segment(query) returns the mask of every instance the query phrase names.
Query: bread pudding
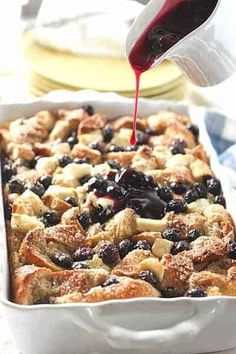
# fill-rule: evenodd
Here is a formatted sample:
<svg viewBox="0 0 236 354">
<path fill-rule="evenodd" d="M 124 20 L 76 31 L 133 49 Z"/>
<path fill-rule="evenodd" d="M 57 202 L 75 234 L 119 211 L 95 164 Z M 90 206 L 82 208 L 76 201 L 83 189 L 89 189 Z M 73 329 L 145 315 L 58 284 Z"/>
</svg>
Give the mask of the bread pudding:
<svg viewBox="0 0 236 354">
<path fill-rule="evenodd" d="M 20 118 L 7 125 L 0 126 L 1 162 L 4 202 L 11 280 L 11 298 L 15 303 L 27 305 L 98 302 L 109 300 L 145 297 L 200 297 L 224 295 L 236 296 L 236 247 L 233 222 L 227 210 L 220 181 L 212 172 L 206 152 L 198 140 L 199 130 L 188 117 L 168 111 L 158 112 L 148 117 L 140 117 L 137 121 L 137 146 L 130 146 L 129 141 L 132 130 L 132 117 L 124 116 L 112 119 L 94 111 L 93 106 L 84 106 L 74 110 L 58 110 L 57 114 L 42 110 L 31 118 Z"/>
</svg>

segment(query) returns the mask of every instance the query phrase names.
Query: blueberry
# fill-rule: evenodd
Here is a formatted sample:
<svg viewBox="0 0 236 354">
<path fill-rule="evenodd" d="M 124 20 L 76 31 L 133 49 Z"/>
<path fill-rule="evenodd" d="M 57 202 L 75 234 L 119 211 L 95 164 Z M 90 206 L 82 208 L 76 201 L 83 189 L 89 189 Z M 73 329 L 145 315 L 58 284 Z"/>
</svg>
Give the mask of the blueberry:
<svg viewBox="0 0 236 354">
<path fill-rule="evenodd" d="M 74 158 L 73 162 L 77 164 L 81 164 L 85 163 L 89 164 L 90 162 L 89 158 L 84 158 L 82 159 L 77 157 L 75 158 Z"/>
<path fill-rule="evenodd" d="M 0 159 L 2 167 L 3 166 L 8 165 L 12 163 L 10 159 L 4 154 L 1 154 Z"/>
<path fill-rule="evenodd" d="M 94 251 L 89 247 L 81 247 L 83 248 L 78 248 L 73 255 L 73 259 L 78 262 L 81 261 L 90 260 L 92 259 L 94 255 Z"/>
<path fill-rule="evenodd" d="M 114 244 L 110 242 L 105 242 L 100 248 L 98 252 L 98 256 L 101 258 L 104 263 L 108 265 L 112 265 L 116 263 L 119 259 L 119 253 L 117 248 Z"/>
<path fill-rule="evenodd" d="M 181 240 L 181 233 L 179 229 L 173 228 L 170 228 L 166 229 L 163 233 L 163 238 L 173 242 L 177 242 Z"/>
<path fill-rule="evenodd" d="M 99 223 L 100 222 L 102 224 L 104 223 L 109 219 L 115 215 L 115 211 L 112 207 L 108 207 L 108 208 L 102 210 L 99 215 L 100 219 Z"/>
<path fill-rule="evenodd" d="M 74 145 L 76 145 L 78 142 L 78 138 L 75 136 L 71 136 L 67 138 L 67 143 L 69 144 L 71 149 L 72 149 Z"/>
<path fill-rule="evenodd" d="M 12 204 L 8 203 L 6 203 L 4 207 L 4 211 L 5 219 L 7 220 L 11 220 L 12 208 Z"/>
<path fill-rule="evenodd" d="M 128 167 L 130 168 L 123 169 L 120 173 L 121 174 L 117 174 L 115 179 L 116 183 L 126 188 L 133 187 L 137 189 L 149 189 L 152 184 L 153 189 L 155 186 L 154 182 L 152 178 L 150 178 L 143 173 L 137 171 L 132 168 Z"/>
<path fill-rule="evenodd" d="M 212 176 L 208 175 L 206 175 L 202 177 L 202 181 L 205 186 L 207 186 L 207 184 L 208 180 L 212 179 Z"/>
<path fill-rule="evenodd" d="M 44 187 L 41 183 L 37 182 L 33 183 L 32 183 L 28 185 L 28 189 L 30 189 L 30 190 L 41 198 L 45 192 L 45 188 Z"/>
<path fill-rule="evenodd" d="M 187 191 L 184 197 L 185 200 L 188 204 L 193 202 L 199 199 L 199 194 L 197 190 L 193 189 L 192 189 L 188 191 Z"/>
<path fill-rule="evenodd" d="M 202 183 L 196 183 L 192 186 L 192 190 L 193 188 L 196 192 L 197 191 L 199 198 L 199 199 L 202 198 L 207 198 L 207 190 L 206 186 Z"/>
<path fill-rule="evenodd" d="M 113 144 L 111 145 L 110 146 L 107 151 L 108 152 L 123 152 L 124 150 L 124 148 L 117 146 Z"/>
<path fill-rule="evenodd" d="M 47 226 L 52 226 L 58 224 L 60 221 L 60 219 L 55 211 L 48 211 L 43 214 L 43 218 L 42 219 L 46 227 Z"/>
<path fill-rule="evenodd" d="M 2 177 L 3 183 L 7 183 L 14 175 L 16 175 L 17 172 L 16 167 L 15 167 L 11 164 L 5 164 L 4 166 L 3 164 L 2 171 Z"/>
<path fill-rule="evenodd" d="M 226 201 L 223 195 L 221 194 L 222 195 L 215 196 L 213 201 L 215 205 L 216 204 L 219 204 L 223 206 L 225 209 L 226 205 Z"/>
<path fill-rule="evenodd" d="M 91 218 L 93 223 L 98 223 L 103 224 L 109 219 L 113 216 L 114 216 L 115 212 L 113 208 L 110 207 L 106 208 L 106 209 L 100 206 L 96 207 L 91 213 Z"/>
<path fill-rule="evenodd" d="M 137 131 L 137 145 L 144 145 L 148 144 L 150 136 L 148 133 L 139 131 L 138 133 Z"/>
<path fill-rule="evenodd" d="M 177 289 L 173 287 L 169 287 L 163 290 L 162 291 L 162 297 L 165 298 L 172 298 L 179 297 L 180 295 L 177 290 Z"/>
<path fill-rule="evenodd" d="M 145 133 L 149 135 L 149 136 L 153 136 L 158 135 L 157 131 L 153 130 L 149 128 L 148 127 L 145 131 Z"/>
<path fill-rule="evenodd" d="M 160 198 L 166 202 L 168 202 L 172 200 L 173 196 L 171 189 L 170 189 L 166 187 L 158 187 L 157 189 L 157 193 Z"/>
<path fill-rule="evenodd" d="M 108 184 L 107 189 L 107 194 L 111 195 L 113 197 L 117 198 L 121 198 L 125 193 L 125 192 L 124 188 L 123 188 L 119 186 L 114 182 L 110 181 Z"/>
<path fill-rule="evenodd" d="M 185 149 L 187 146 L 186 142 L 182 139 L 177 139 L 174 141 L 173 142 L 170 147 L 171 152 L 175 155 L 176 154 L 185 154 Z"/>
<path fill-rule="evenodd" d="M 40 183 L 44 186 L 45 190 L 51 185 L 52 181 L 52 176 L 50 175 L 43 175 L 45 176 L 41 176 L 39 179 L 39 183 Z"/>
<path fill-rule="evenodd" d="M 34 157 L 29 163 L 29 168 L 33 168 L 31 169 L 35 168 L 36 165 L 39 159 L 43 157 L 44 156 L 38 155 Z"/>
<path fill-rule="evenodd" d="M 55 264 L 59 266 L 67 269 L 71 269 L 73 264 L 73 261 L 70 255 L 64 252 L 57 252 L 52 258 L 52 260 Z"/>
<path fill-rule="evenodd" d="M 91 175 L 85 175 L 84 177 L 80 178 L 80 180 L 79 181 L 81 185 L 84 185 L 86 183 L 92 178 Z"/>
<path fill-rule="evenodd" d="M 198 139 L 199 135 L 199 130 L 198 126 L 194 125 L 196 124 L 192 124 L 188 126 L 187 125 L 187 129 L 195 136 L 196 140 Z"/>
<path fill-rule="evenodd" d="M 78 206 L 78 202 L 77 202 L 76 198 L 72 197 L 67 197 L 65 200 L 65 202 L 69 204 L 73 207 L 77 207 Z"/>
<path fill-rule="evenodd" d="M 193 288 L 188 290 L 185 294 L 186 297 L 197 297 L 195 298 L 202 297 L 207 297 L 207 294 L 205 290 L 201 288 L 197 287 L 198 288 Z"/>
<path fill-rule="evenodd" d="M 215 196 L 219 195 L 222 191 L 221 185 L 220 181 L 216 178 L 212 178 L 207 181 L 207 187 L 209 192 Z"/>
<path fill-rule="evenodd" d="M 121 259 L 123 259 L 129 252 L 133 250 L 134 243 L 130 240 L 128 239 L 124 239 L 126 240 L 122 240 L 118 245 L 119 254 Z"/>
<path fill-rule="evenodd" d="M 84 230 L 88 229 L 88 226 L 89 228 L 91 222 L 88 214 L 84 212 L 82 213 L 78 215 L 77 214 L 77 218 L 79 222 L 83 228 Z"/>
<path fill-rule="evenodd" d="M 173 211 L 176 213 L 183 213 L 187 211 L 187 203 L 183 200 L 179 200 L 176 199 L 169 201 L 166 207 L 166 211 L 168 212 Z"/>
<path fill-rule="evenodd" d="M 90 213 L 90 217 L 93 224 L 97 223 L 101 223 L 102 225 L 102 222 L 100 222 L 100 214 L 103 210 L 103 207 L 101 206 L 96 207 L 98 208 L 93 209 Z"/>
<path fill-rule="evenodd" d="M 74 262 L 72 266 L 72 268 L 76 270 L 77 269 L 90 269 L 90 266 L 84 262 Z"/>
<path fill-rule="evenodd" d="M 108 125 L 104 127 L 102 131 L 103 139 L 105 143 L 109 143 L 112 139 L 114 136 L 114 132 L 113 128 L 109 125 Z"/>
<path fill-rule="evenodd" d="M 59 163 L 60 167 L 64 167 L 73 162 L 73 159 L 67 155 L 64 155 L 59 158 Z"/>
<path fill-rule="evenodd" d="M 45 298 L 41 299 L 40 299 L 34 302 L 33 304 L 36 305 L 51 304 L 50 300 Z"/>
<path fill-rule="evenodd" d="M 158 279 L 156 277 L 153 272 L 146 270 L 145 271 L 141 271 L 139 274 L 139 277 L 140 279 L 149 283 L 156 288 L 158 288 L 160 284 L 159 283 Z"/>
<path fill-rule="evenodd" d="M 230 241 L 229 244 L 229 252 L 228 254 L 229 258 L 234 259 L 236 259 L 236 242 Z"/>
<path fill-rule="evenodd" d="M 82 108 L 86 111 L 89 116 L 95 115 L 94 114 L 94 110 L 93 106 L 92 106 L 88 104 L 89 105 L 83 105 Z"/>
<path fill-rule="evenodd" d="M 110 160 L 112 161 L 107 161 L 108 165 L 113 169 L 115 169 L 119 170 L 121 168 L 120 164 L 116 161 Z"/>
<path fill-rule="evenodd" d="M 135 249 L 146 250 L 151 250 L 151 247 L 149 243 L 145 240 L 139 240 L 134 246 L 133 248 Z"/>
<path fill-rule="evenodd" d="M 100 285 L 103 287 L 105 287 L 110 286 L 115 284 L 119 284 L 120 283 L 118 279 L 113 277 L 108 279 L 102 284 Z"/>
<path fill-rule="evenodd" d="M 9 185 L 8 183 L 10 193 L 16 193 L 21 194 L 24 190 L 24 186 L 23 182 L 17 179 L 13 179 L 9 181 Z"/>
<path fill-rule="evenodd" d="M 186 183 L 178 182 L 174 182 L 170 184 L 170 188 L 171 188 L 173 192 L 179 195 L 181 195 L 185 193 L 188 189 L 188 185 L 184 184 Z"/>
<path fill-rule="evenodd" d="M 171 252 L 174 256 L 175 255 L 179 253 L 184 251 L 189 250 L 189 245 L 187 241 L 186 240 L 182 240 L 180 241 L 175 243 L 171 250 Z"/>
<path fill-rule="evenodd" d="M 93 177 L 89 180 L 88 185 L 88 191 L 94 191 L 100 194 L 100 195 L 104 195 L 107 194 L 107 182 L 101 177 Z"/>
<path fill-rule="evenodd" d="M 151 189 L 155 189 L 156 187 L 156 185 L 152 176 L 148 175 L 145 175 L 144 173 L 145 184 L 146 188 Z"/>
<path fill-rule="evenodd" d="M 201 234 L 198 230 L 194 229 L 189 231 L 187 239 L 190 243 L 194 241 L 201 236 Z"/>
<path fill-rule="evenodd" d="M 94 142 L 96 143 L 91 143 L 89 146 L 91 149 L 99 151 L 101 153 L 105 152 L 104 151 L 104 148 L 102 144 L 98 142 Z"/>
</svg>

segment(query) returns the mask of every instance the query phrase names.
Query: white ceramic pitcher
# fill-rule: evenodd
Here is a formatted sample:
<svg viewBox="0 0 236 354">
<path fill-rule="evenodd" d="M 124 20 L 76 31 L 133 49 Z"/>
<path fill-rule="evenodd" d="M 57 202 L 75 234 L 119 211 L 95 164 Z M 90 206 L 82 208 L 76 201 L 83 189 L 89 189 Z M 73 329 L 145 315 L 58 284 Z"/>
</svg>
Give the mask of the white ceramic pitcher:
<svg viewBox="0 0 236 354">
<path fill-rule="evenodd" d="M 155 62 L 155 65 L 166 59 L 174 61 L 191 81 L 198 86 L 212 86 L 218 84 L 226 79 L 236 72 L 236 0 L 218 0 L 216 7 L 211 16 L 203 24 L 181 40 L 171 48 Z M 165 4 L 166 0 L 151 0 L 138 17 L 132 26 L 128 35 L 126 45 L 126 51 L 128 56 L 136 41 Z"/>
</svg>

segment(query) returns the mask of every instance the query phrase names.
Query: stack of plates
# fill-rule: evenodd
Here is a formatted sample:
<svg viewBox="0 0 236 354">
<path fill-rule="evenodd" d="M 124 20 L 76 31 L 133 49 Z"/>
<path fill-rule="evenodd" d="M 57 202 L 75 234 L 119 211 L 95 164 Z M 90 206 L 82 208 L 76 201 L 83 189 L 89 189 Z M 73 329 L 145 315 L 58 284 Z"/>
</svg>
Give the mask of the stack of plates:
<svg viewBox="0 0 236 354">
<path fill-rule="evenodd" d="M 133 97 L 135 84 L 134 80 L 134 76 L 128 62 L 124 59 L 105 58 L 80 56 L 65 52 L 53 50 L 38 44 L 34 39 L 34 33 L 31 31 L 24 34 L 22 41 L 23 51 L 28 64 L 28 78 L 30 90 L 34 95 L 39 96 L 52 90 L 59 89 L 66 89 L 76 91 L 83 89 L 92 89 L 105 92 L 108 91 L 113 91 L 125 96 Z M 141 82 L 141 96 L 148 97 L 179 99 L 183 97 L 186 82 L 178 68 L 172 63 L 166 61 L 143 75 Z"/>
</svg>

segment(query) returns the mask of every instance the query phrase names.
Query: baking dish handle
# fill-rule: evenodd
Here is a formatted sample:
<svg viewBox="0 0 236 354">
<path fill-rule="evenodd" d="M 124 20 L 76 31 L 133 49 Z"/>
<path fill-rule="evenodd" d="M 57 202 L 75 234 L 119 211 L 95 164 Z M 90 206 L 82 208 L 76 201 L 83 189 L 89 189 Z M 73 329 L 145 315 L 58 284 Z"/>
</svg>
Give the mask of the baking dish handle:
<svg viewBox="0 0 236 354">
<path fill-rule="evenodd" d="M 214 321 L 215 317 L 219 315 L 219 307 L 216 312 L 217 307 L 215 302 L 211 304 L 210 302 L 198 304 L 201 306 L 194 306 L 194 314 L 189 318 L 171 326 L 168 328 L 152 330 L 144 330 L 140 331 L 132 330 L 119 326 L 113 324 L 104 320 L 102 314 L 99 314 L 99 308 L 88 308 L 80 314 L 79 319 L 73 315 L 70 319 L 76 324 L 88 331 L 96 335 L 104 338 L 112 347 L 117 348 L 131 349 L 138 348 L 156 347 L 157 345 L 160 351 L 168 348 L 168 347 L 189 341 L 199 335 L 210 323 Z"/>
</svg>

